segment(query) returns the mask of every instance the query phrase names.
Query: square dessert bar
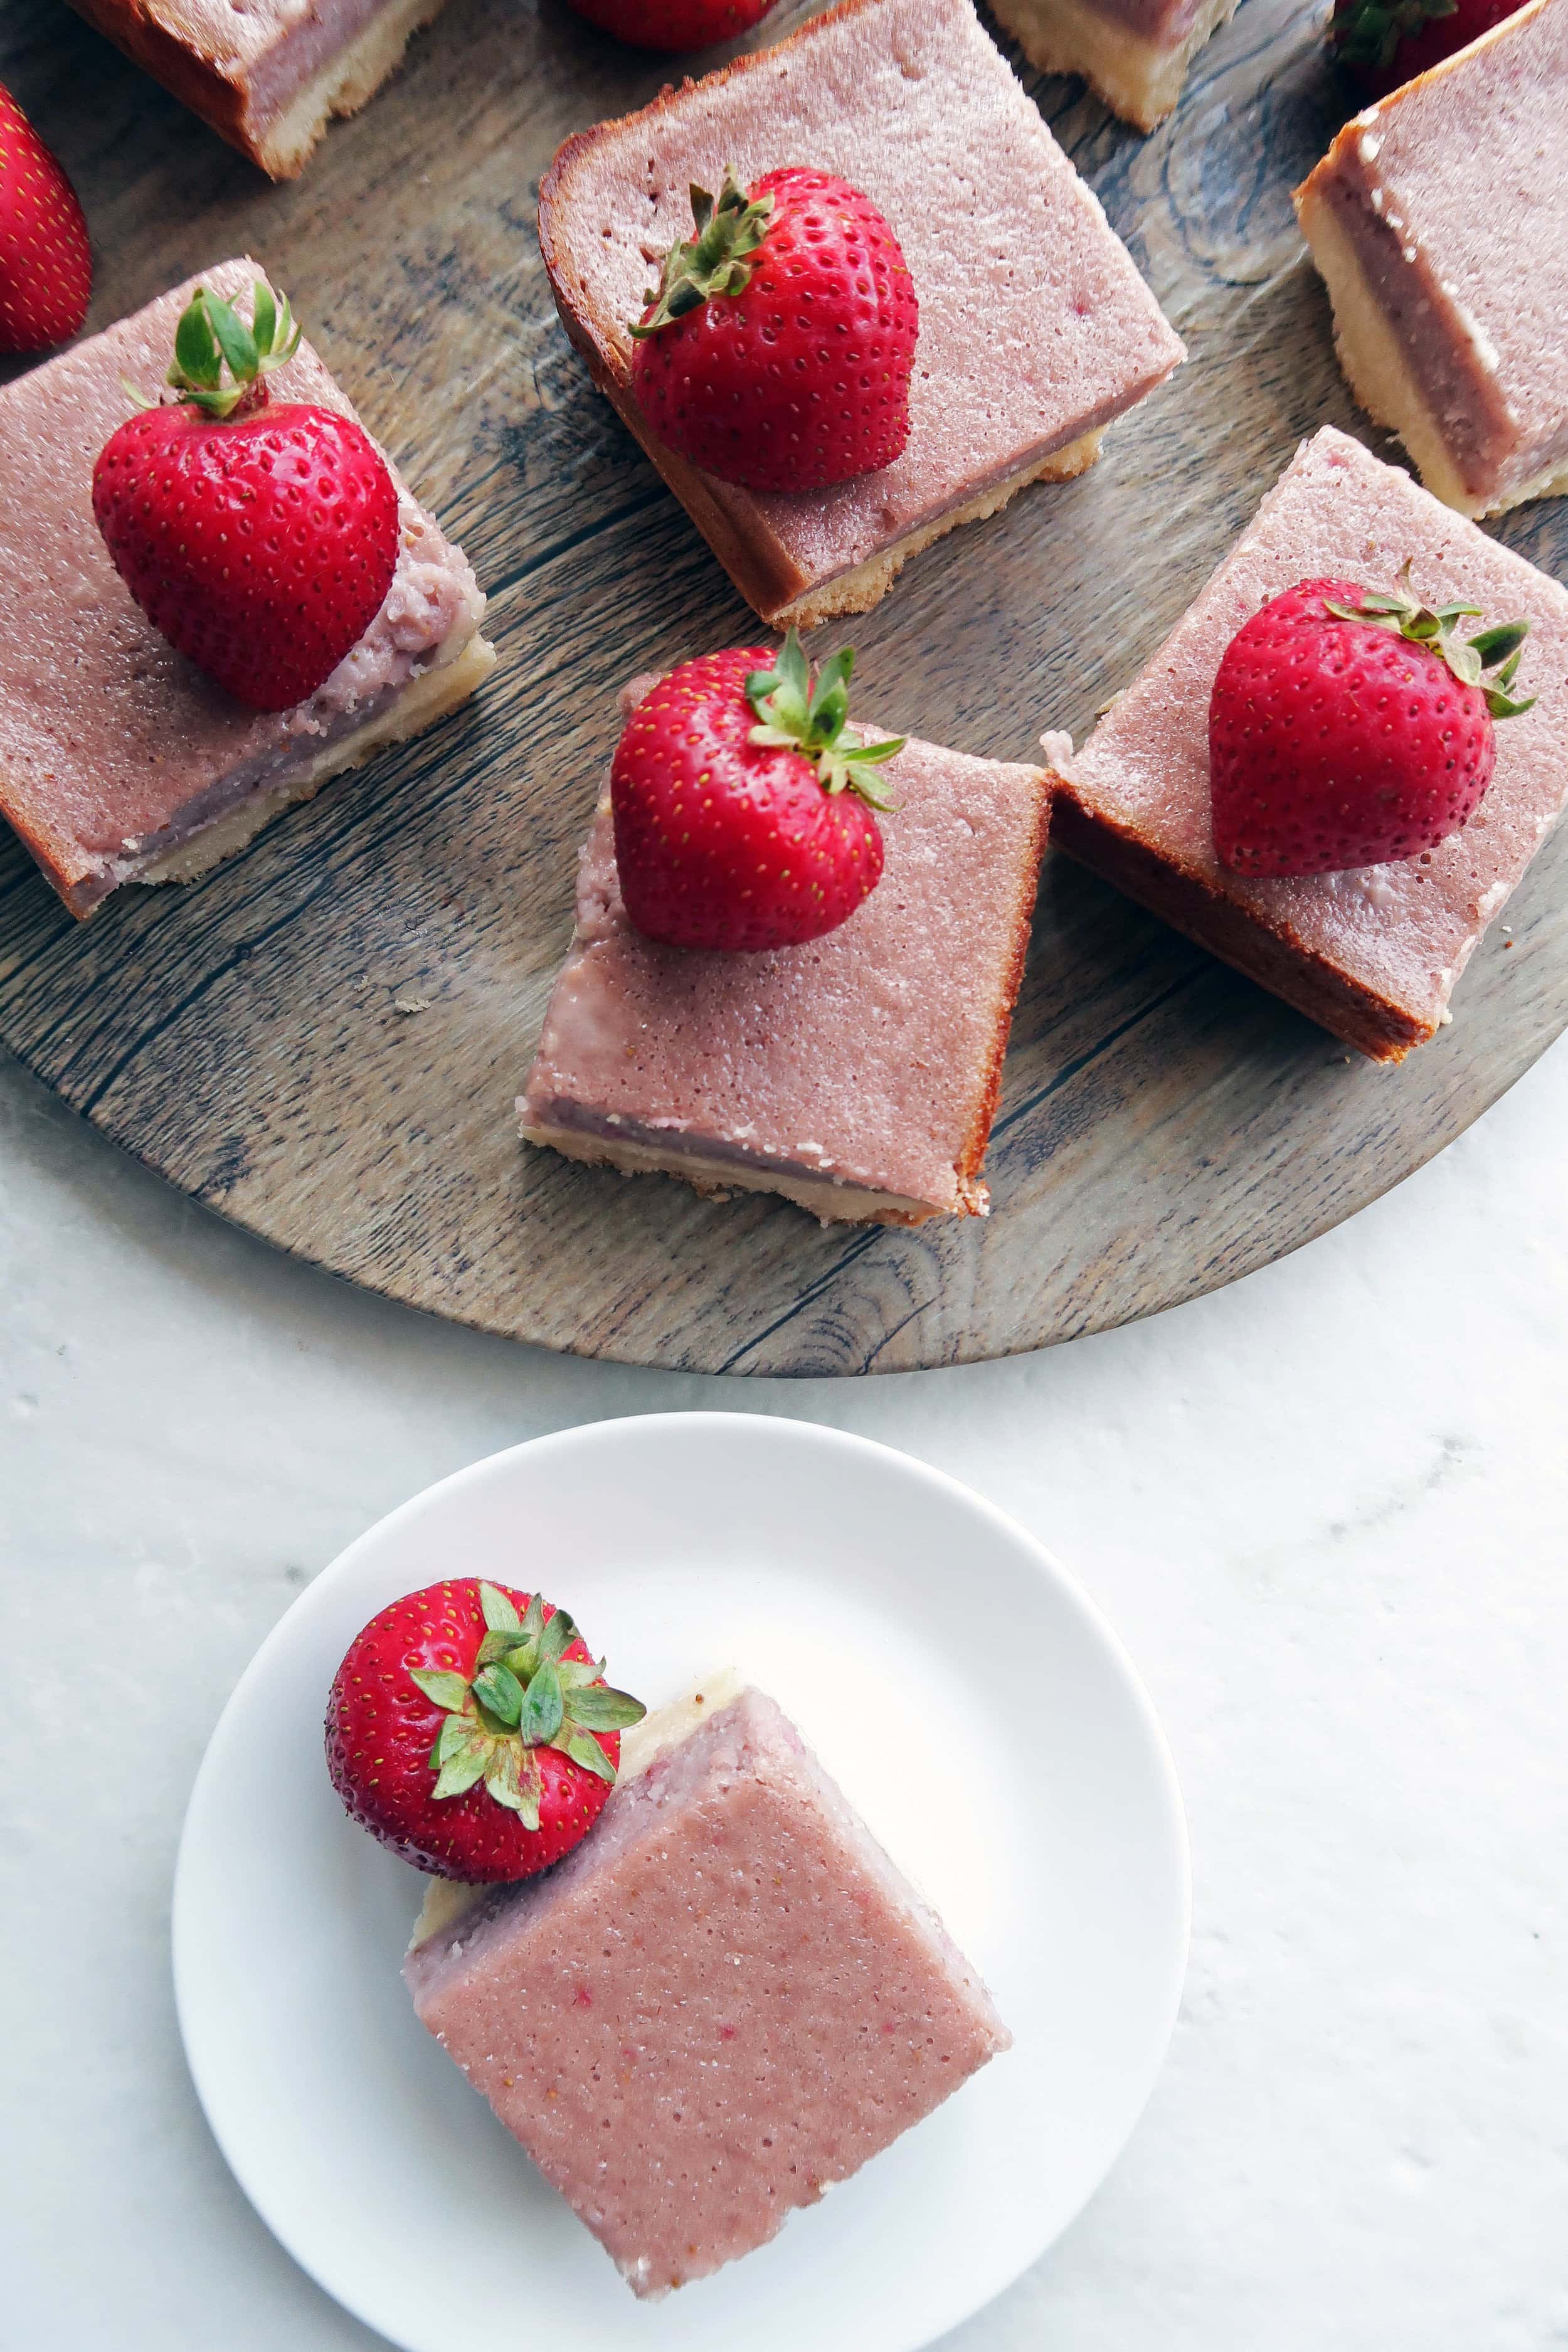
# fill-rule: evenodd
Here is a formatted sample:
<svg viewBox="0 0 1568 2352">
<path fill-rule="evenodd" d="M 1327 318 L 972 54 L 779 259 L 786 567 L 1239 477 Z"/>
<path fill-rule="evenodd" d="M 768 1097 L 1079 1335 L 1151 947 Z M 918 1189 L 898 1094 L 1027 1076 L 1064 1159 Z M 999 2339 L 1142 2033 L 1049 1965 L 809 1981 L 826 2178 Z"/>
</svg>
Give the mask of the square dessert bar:
<svg viewBox="0 0 1568 2352">
<path fill-rule="evenodd" d="M 1361 405 L 1404 441 L 1428 490 L 1464 514 L 1491 514 L 1531 499 L 1568 491 L 1568 0 L 1537 0 L 1438 67 L 1354 118 L 1296 195 L 1300 224 L 1331 297 L 1339 361 Z"/>
<path fill-rule="evenodd" d="M 486 602 L 466 560 L 397 478 L 402 541 L 392 589 L 371 627 L 310 700 L 282 712 L 259 712 L 238 702 L 174 650 L 141 612 L 112 564 L 91 512 L 92 467 L 106 439 L 132 410 L 121 378 L 155 400 L 170 360 L 177 319 L 200 283 L 248 310 L 248 290 L 261 274 L 249 260 L 229 261 L 163 296 L 140 312 L 0 389 L 0 806 L 72 912 L 84 917 L 121 883 L 190 880 L 248 841 L 272 816 L 384 745 L 413 736 L 466 698 L 494 664 L 494 651 L 478 632 Z M 270 379 L 273 395 L 355 413 L 307 342 Z"/>
<path fill-rule="evenodd" d="M 580 861 L 575 937 L 553 991 L 520 1110 L 525 1139 L 629 1174 L 666 1171 L 720 1196 L 734 1188 L 775 1192 L 822 1218 L 914 1224 L 939 1214 L 987 1213 L 989 1195 L 980 1177 L 1027 940 L 1048 814 L 1047 781 L 1040 770 L 985 761 L 911 740 L 883 772 L 894 812 L 882 820 L 886 866 L 879 886 L 839 929 L 808 943 L 753 953 L 674 950 L 647 940 L 629 923 L 619 891 L 608 793 L 602 800 Z M 629 711 L 651 680 L 642 680 L 622 698 Z"/>
<path fill-rule="evenodd" d="M 1233 551 L 1157 652 L 1076 754 L 1065 735 L 1045 740 L 1055 770 L 1052 840 L 1214 952 L 1373 1059 L 1395 1062 L 1443 1024 L 1454 983 L 1568 800 L 1568 592 L 1339 432 L 1325 428 L 1303 447 Z M 1518 691 L 1539 698 L 1535 709 L 1498 727 L 1494 779 L 1468 824 L 1418 858 L 1303 877 L 1241 878 L 1217 863 L 1212 834 L 1206 720 L 1214 678 L 1229 640 L 1265 602 L 1304 579 L 1338 576 L 1388 589 L 1409 561 L 1416 594 L 1433 605 L 1461 600 L 1485 608 L 1481 627 L 1521 617 L 1531 623 Z"/>
<path fill-rule="evenodd" d="M 79 14 L 274 180 L 296 176 L 319 142 L 331 117 L 355 113 L 399 65 L 412 34 L 434 20 L 445 0 L 70 0 Z"/>
<path fill-rule="evenodd" d="M 755 611 L 779 629 L 870 608 L 909 558 L 955 525 L 993 514 L 1027 482 L 1075 476 L 1093 461 L 1104 426 L 1165 380 L 1184 354 L 1128 253 L 974 15 L 969 0 L 845 0 L 788 39 L 564 143 L 540 189 L 540 234 L 547 269 L 566 330 L 592 372 Z M 907 446 L 891 467 L 819 492 L 763 495 L 721 483 L 655 441 L 629 393 L 633 324 L 663 252 L 691 230 L 689 184 L 719 188 L 727 164 L 746 183 L 787 163 L 837 172 L 879 206 L 903 247 L 921 308 Z"/>
<path fill-rule="evenodd" d="M 1239 0 L 992 0 L 997 22 L 1016 39 L 1030 63 L 1045 72 L 1079 75 L 1119 117 L 1148 133 L 1176 108 L 1193 57 L 1235 13 Z"/>
<path fill-rule="evenodd" d="M 789 2217 L 921 2121 L 1012 2039 L 981 1982 L 772 1700 L 749 1688 L 725 1703 L 677 1710 L 626 1764 L 594 1832 L 550 1873 L 489 1894 L 454 1919 L 449 1898 L 421 1924 L 405 1969 L 419 2017 L 606 2250 L 637 2295 L 656 2298 L 766 2242 Z"/>
</svg>

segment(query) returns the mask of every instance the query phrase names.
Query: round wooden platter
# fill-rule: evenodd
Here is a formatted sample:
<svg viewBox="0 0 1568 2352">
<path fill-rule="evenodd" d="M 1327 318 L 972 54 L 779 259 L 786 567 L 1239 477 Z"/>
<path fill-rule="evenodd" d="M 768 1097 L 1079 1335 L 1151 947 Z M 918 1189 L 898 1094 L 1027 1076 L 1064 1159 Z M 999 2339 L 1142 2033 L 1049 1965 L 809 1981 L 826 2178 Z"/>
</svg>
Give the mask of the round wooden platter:
<svg viewBox="0 0 1568 2352">
<path fill-rule="evenodd" d="M 584 1170 L 517 1142 L 512 1108 L 570 927 L 575 856 L 616 733 L 615 691 L 624 677 L 757 632 L 705 547 L 586 380 L 555 319 L 533 232 L 537 179 L 566 133 L 651 98 L 661 72 L 589 33 L 554 0 L 455 0 L 363 116 L 334 129 L 299 184 L 274 189 L 54 0 L 12 0 L 0 25 L 0 74 L 60 150 L 84 199 L 99 251 L 98 326 L 217 258 L 251 250 L 289 290 L 327 361 L 479 570 L 502 660 L 477 701 L 430 736 L 332 785 L 195 887 L 125 893 L 85 928 L 68 919 L 9 835 L 0 849 L 0 1037 L 72 1106 L 192 1196 L 285 1248 L 423 1309 L 550 1346 L 680 1369 L 805 1375 L 932 1366 L 1026 1349 L 1156 1311 L 1269 1262 L 1356 1211 L 1449 1142 L 1568 1025 L 1568 836 L 1549 845 L 1459 987 L 1454 1024 L 1397 1070 L 1375 1069 L 1058 856 L 1049 858 L 988 1162 L 993 1216 L 905 1230 L 829 1227 L 758 1196 L 710 1203 L 676 1182 Z M 1097 468 L 937 544 L 848 632 L 858 649 L 864 708 L 887 724 L 984 754 L 1026 760 L 1047 723 L 1080 733 L 1166 631 L 1308 432 L 1331 420 L 1383 445 L 1352 409 L 1332 361 L 1325 301 L 1299 241 L 1289 197 L 1345 110 L 1321 57 L 1319 9 L 1253 0 L 1202 55 L 1178 116 L 1144 142 L 1068 81 L 1029 84 L 1192 349 L 1173 383 L 1110 431 Z M 1568 577 L 1568 500 L 1508 518 L 1500 535 Z M 774 37 L 811 10 L 783 6 L 758 37 Z"/>
</svg>

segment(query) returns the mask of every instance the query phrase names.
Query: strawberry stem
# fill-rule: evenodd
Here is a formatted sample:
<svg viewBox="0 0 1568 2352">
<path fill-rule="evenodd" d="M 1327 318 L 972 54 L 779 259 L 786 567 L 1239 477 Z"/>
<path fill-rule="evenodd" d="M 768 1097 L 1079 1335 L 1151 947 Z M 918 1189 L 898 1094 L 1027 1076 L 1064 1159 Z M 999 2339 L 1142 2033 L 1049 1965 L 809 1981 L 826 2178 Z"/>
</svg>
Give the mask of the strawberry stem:
<svg viewBox="0 0 1568 2352">
<path fill-rule="evenodd" d="M 1359 5 L 1336 15 L 1330 32 L 1335 55 L 1349 67 L 1382 72 L 1391 66 L 1402 43 L 1424 30 L 1427 24 L 1458 14 L 1458 0 L 1359 0 Z"/>
<path fill-rule="evenodd" d="M 490 1798 L 520 1815 L 526 1828 L 537 1832 L 542 1782 L 534 1749 L 552 1745 L 584 1769 L 614 1785 L 616 1771 L 595 1733 L 618 1731 L 642 1719 L 647 1710 L 637 1699 L 603 1684 L 604 1663 L 566 1659 L 578 1630 L 568 1612 L 558 1608 L 546 1619 L 543 1600 L 535 1592 L 521 1619 L 513 1602 L 500 1589 L 481 1580 L 479 1596 L 486 1627 L 472 1680 L 448 1670 L 410 1668 L 411 1680 L 447 1717 L 427 1761 L 437 1781 L 431 1795 L 438 1801 L 463 1794 L 482 1779 Z"/>
<path fill-rule="evenodd" d="M 744 691 L 760 723 L 750 730 L 749 741 L 759 747 L 794 750 L 811 761 L 826 793 L 835 795 L 849 789 L 872 808 L 887 814 L 892 805 L 877 795 L 865 771 L 884 763 L 901 751 L 907 739 L 891 739 L 864 745 L 843 740 L 848 714 L 847 688 L 855 660 L 853 649 L 844 647 L 824 665 L 814 684 L 797 632 L 791 627 L 773 669 L 748 673 Z"/>
<path fill-rule="evenodd" d="M 1363 592 L 1360 605 L 1352 608 L 1324 599 L 1325 609 L 1333 618 L 1381 627 L 1436 654 L 1461 684 L 1479 690 L 1494 720 L 1518 716 L 1533 708 L 1536 698 L 1514 700 L 1509 693 L 1516 678 L 1531 623 L 1519 621 L 1499 625 L 1464 641 L 1456 635 L 1459 620 L 1482 617 L 1480 607 L 1454 602 L 1436 609 L 1421 604 L 1411 590 L 1411 562 L 1407 560 L 1400 574 L 1401 586 L 1393 591 Z M 1495 669 L 1498 675 L 1489 681 L 1484 673 Z"/>
<path fill-rule="evenodd" d="M 692 242 L 676 244 L 665 257 L 659 287 L 645 293 L 645 303 L 654 305 L 652 315 L 629 329 L 634 338 L 643 340 L 698 308 L 712 296 L 738 296 L 749 284 L 752 273 L 748 259 L 761 247 L 776 206 L 773 194 L 752 202 L 738 182 L 732 169 L 728 166 L 717 203 L 710 193 L 693 183 L 689 190 L 698 235 Z"/>
<path fill-rule="evenodd" d="M 204 287 L 198 288 L 175 327 L 174 357 L 165 379 L 187 401 L 218 419 L 231 419 L 256 412 L 268 402 L 267 375 L 293 357 L 302 338 L 286 297 L 277 299 L 263 281 L 254 285 L 252 320 L 247 326 L 230 304 Z M 226 363 L 231 381 L 223 382 Z"/>
</svg>

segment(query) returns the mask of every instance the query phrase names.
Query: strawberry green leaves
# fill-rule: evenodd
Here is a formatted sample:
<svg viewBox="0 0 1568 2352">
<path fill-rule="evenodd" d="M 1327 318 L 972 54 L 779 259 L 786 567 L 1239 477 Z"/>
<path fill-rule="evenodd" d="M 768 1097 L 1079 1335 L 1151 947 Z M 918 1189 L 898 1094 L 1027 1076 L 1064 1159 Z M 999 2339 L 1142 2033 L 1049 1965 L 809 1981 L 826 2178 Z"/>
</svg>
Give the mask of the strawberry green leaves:
<svg viewBox="0 0 1568 2352">
<path fill-rule="evenodd" d="M 1531 624 L 1525 621 L 1499 625 L 1466 641 L 1456 634 L 1462 620 L 1484 617 L 1479 607 L 1455 602 L 1435 609 L 1419 604 L 1411 588 L 1411 563 L 1407 561 L 1399 575 L 1403 586 L 1393 591 L 1364 592 L 1356 608 L 1324 599 L 1324 608 L 1334 619 L 1376 625 L 1438 655 L 1459 683 L 1480 691 L 1492 719 L 1501 719 L 1523 714 L 1534 706 L 1535 697 L 1514 700 L 1510 691 L 1516 679 Z M 1495 668 L 1497 675 L 1489 680 L 1485 673 Z"/>
<path fill-rule="evenodd" d="M 504 1663 L 497 1662 L 487 1666 L 476 1675 L 472 1687 L 475 1696 L 498 1721 L 508 1728 L 518 1728 L 521 1721 L 529 1686 L 518 1678 Z"/>
<path fill-rule="evenodd" d="M 629 329 L 634 339 L 646 339 L 715 296 L 734 296 L 743 291 L 752 278 L 749 259 L 762 246 L 776 205 L 771 194 L 753 203 L 728 167 L 719 198 L 694 184 L 689 189 L 698 235 L 693 241 L 676 244 L 665 257 L 659 287 L 645 293 L 645 304 L 653 306 L 651 315 Z"/>
<path fill-rule="evenodd" d="M 877 795 L 866 772 L 886 762 L 902 750 L 906 739 L 892 739 L 863 745 L 843 739 L 848 713 L 848 683 L 854 668 L 854 650 L 843 647 L 824 665 L 814 684 L 797 632 L 791 628 L 773 670 L 751 671 L 745 680 L 745 693 L 760 723 L 750 730 L 748 740 L 754 745 L 796 751 L 813 762 L 824 789 L 831 795 L 848 790 L 875 809 L 887 813 L 890 804 Z"/>
<path fill-rule="evenodd" d="M 538 1831 L 542 1784 L 535 1750 L 552 1746 L 580 1768 L 613 1786 L 616 1771 L 595 1734 L 619 1731 L 640 1720 L 647 1711 L 637 1699 L 603 1684 L 604 1663 L 564 1656 L 578 1636 L 574 1619 L 559 1608 L 547 1616 L 542 1597 L 535 1592 L 521 1615 L 506 1593 L 482 1581 L 478 1593 L 485 1626 L 471 1682 L 451 1670 L 410 1668 L 411 1680 L 447 1717 L 429 1756 L 436 1800 L 459 1796 L 482 1780 L 492 1800 L 517 1813 L 527 1829 Z"/>
<path fill-rule="evenodd" d="M 301 339 L 301 329 L 295 323 L 287 297 L 279 301 L 259 279 L 254 288 L 251 322 L 247 326 L 231 305 L 205 288 L 198 288 L 176 325 L 174 360 L 165 380 L 187 400 L 218 419 L 228 417 L 243 406 L 248 413 L 266 399 L 265 376 L 294 356 Z M 226 362 L 232 382 L 223 382 Z"/>
<path fill-rule="evenodd" d="M 1336 15 L 1331 40 L 1336 53 L 1347 66 L 1383 70 L 1391 66 L 1402 43 L 1423 31 L 1427 24 L 1458 14 L 1458 0 L 1359 0 L 1359 5 Z"/>
<path fill-rule="evenodd" d="M 456 1673 L 437 1670 L 411 1669 L 411 1677 L 426 1696 L 437 1706 L 448 1711 L 461 1711 L 468 1702 L 468 1685 Z"/>
</svg>

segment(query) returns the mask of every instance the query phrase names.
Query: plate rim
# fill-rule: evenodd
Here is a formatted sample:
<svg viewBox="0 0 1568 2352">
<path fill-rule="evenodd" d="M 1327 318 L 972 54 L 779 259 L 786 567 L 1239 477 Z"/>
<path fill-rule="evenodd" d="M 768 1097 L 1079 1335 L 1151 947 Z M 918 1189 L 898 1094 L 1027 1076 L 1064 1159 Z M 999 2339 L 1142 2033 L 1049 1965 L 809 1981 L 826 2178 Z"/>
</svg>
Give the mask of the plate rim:
<svg viewBox="0 0 1568 2352">
<path fill-rule="evenodd" d="M 195 2007 L 191 1875 L 203 1812 L 250 1689 L 265 1676 L 296 1615 L 374 1543 L 456 1490 L 500 1476 L 522 1457 L 584 1450 L 669 1421 L 692 1425 L 693 1437 L 716 1437 L 741 1425 L 752 1442 L 825 1450 L 871 1461 L 880 1473 L 934 1486 L 988 1522 L 998 1536 L 1021 1548 L 1034 1573 L 1054 1587 L 1100 1643 L 1131 1703 L 1152 1761 L 1178 1889 L 1178 1918 L 1157 2039 L 1141 2095 L 1093 2180 L 1009 2278 L 989 2284 L 906 2348 L 922 2352 L 938 2337 L 973 2318 L 1041 2262 L 1098 2194 L 1133 2137 L 1164 2067 L 1179 2014 L 1190 1959 L 1193 1917 L 1191 1836 L 1174 1758 L 1152 1700 L 1125 1643 L 1078 1578 L 1026 1526 L 963 1479 L 884 1441 L 780 1412 L 676 1409 L 575 1423 L 493 1451 L 417 1490 L 354 1536 L 292 1600 L 250 1656 L 219 1713 L 195 1774 L 183 1818 L 172 1883 L 169 1946 L 176 2021 L 186 2071 L 216 2149 L 258 2220 L 285 2253 L 328 2299 L 379 2336 L 384 2326 L 297 2247 L 250 2163 L 237 2155 L 210 2098 L 186 2006 Z"/>
</svg>

